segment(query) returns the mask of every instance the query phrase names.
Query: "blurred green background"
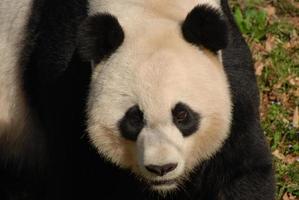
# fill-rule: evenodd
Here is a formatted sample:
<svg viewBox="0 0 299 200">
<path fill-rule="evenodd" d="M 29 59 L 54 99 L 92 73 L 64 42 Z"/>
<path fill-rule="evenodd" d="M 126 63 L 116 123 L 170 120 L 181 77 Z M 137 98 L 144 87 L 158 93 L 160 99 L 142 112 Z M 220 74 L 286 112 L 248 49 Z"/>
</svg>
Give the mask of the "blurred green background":
<svg viewBox="0 0 299 200">
<path fill-rule="evenodd" d="M 298 111 L 299 103 L 299 0 L 230 0 L 231 6 L 236 20 L 240 29 L 252 50 L 256 73 L 260 90 L 260 106 L 262 125 L 264 129 L 264 134 L 267 136 L 272 153 L 275 166 L 277 185 L 276 200 L 299 200 L 299 115 Z"/>
</svg>

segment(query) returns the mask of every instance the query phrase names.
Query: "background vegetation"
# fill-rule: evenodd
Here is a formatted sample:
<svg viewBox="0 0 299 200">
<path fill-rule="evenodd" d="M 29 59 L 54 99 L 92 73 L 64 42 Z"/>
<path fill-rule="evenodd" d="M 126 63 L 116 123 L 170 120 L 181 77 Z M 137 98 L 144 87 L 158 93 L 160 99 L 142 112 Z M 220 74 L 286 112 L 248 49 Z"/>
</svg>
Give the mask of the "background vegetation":
<svg viewBox="0 0 299 200">
<path fill-rule="evenodd" d="M 276 169 L 277 189 L 276 200 L 299 200 L 299 116 L 298 112 L 299 102 L 299 6 L 299 0 L 231 0 L 234 16 L 252 51 L 255 64 L 256 73 L 260 90 L 261 114 L 262 124 L 264 132 L 268 139 L 272 152 Z"/>
</svg>

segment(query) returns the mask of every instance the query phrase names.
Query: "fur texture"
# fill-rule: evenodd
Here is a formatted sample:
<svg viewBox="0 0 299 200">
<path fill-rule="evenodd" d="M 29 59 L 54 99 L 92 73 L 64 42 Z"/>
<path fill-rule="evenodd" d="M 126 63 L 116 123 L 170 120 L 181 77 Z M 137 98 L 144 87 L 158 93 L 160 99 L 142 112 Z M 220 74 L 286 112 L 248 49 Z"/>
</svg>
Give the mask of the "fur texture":
<svg viewBox="0 0 299 200">
<path fill-rule="evenodd" d="M 44 167 L 45 141 L 43 137 L 43 133 L 40 128 L 35 116 L 31 111 L 27 100 L 22 79 L 24 68 L 23 64 L 26 59 L 23 60 L 22 52 L 26 45 L 24 35 L 27 35 L 27 25 L 32 9 L 32 0 L 19 1 L 15 0 L 5 0 L 0 2 L 0 94 L 0 199 L 20 199 L 28 190 L 28 198 L 39 195 L 41 187 L 34 185 L 38 182 L 43 183 L 43 180 L 38 177 L 40 174 L 40 168 Z M 33 187 L 39 191 L 33 193 Z"/>
<path fill-rule="evenodd" d="M 258 109 L 258 92 L 252 64 L 250 51 L 235 24 L 226 0 L 216 1 L 209 0 L 201 1 L 187 1 L 180 5 L 181 0 L 164 1 L 156 0 L 140 0 L 139 3 L 151 6 L 153 12 L 148 13 L 149 19 L 137 19 L 140 28 L 143 23 L 150 19 L 155 20 L 167 16 L 168 20 L 182 23 L 195 4 L 209 3 L 216 8 L 221 7 L 224 19 L 228 25 L 228 43 L 226 48 L 221 51 L 223 66 L 229 84 L 233 108 L 230 132 L 221 149 L 211 157 L 203 161 L 196 167 L 180 190 L 163 196 L 158 195 L 147 189 L 147 185 L 140 181 L 128 170 L 119 168 L 113 164 L 91 147 L 85 134 L 85 108 L 91 73 L 90 64 L 82 61 L 77 52 L 77 34 L 79 25 L 87 15 L 87 2 L 83 0 L 34 0 L 32 11 L 27 27 L 24 45 L 20 54 L 8 56 L 9 59 L 19 58 L 21 67 L 24 71 L 22 84 L 32 117 L 37 116 L 36 120 L 42 130 L 38 135 L 47 143 L 40 143 L 33 140 L 25 141 L 33 151 L 24 151 L 21 156 L 30 157 L 30 165 L 20 166 L 20 157 L 9 164 L 0 160 L 0 198 L 6 200 L 37 200 L 44 199 L 48 200 L 87 199 L 122 199 L 145 200 L 155 199 L 232 200 L 274 200 L 274 184 L 271 157 L 259 124 Z M 90 0 L 90 6 L 92 16 L 98 9 L 113 14 L 121 12 L 121 19 L 139 12 L 129 4 L 108 0 L 96 1 Z M 127 39 L 138 42 L 136 35 L 147 34 L 149 30 L 158 31 L 160 27 L 154 25 L 136 29 L 125 38 L 123 43 L 118 50 L 124 47 Z M 160 40 L 152 40 L 152 45 L 170 45 L 164 42 L 170 33 L 178 33 L 181 28 L 178 24 L 176 31 L 169 31 L 166 37 Z M 31 152 L 41 152 L 32 146 L 36 144 L 43 145 L 46 151 L 41 151 L 42 157 L 47 159 L 37 163 L 31 161 L 39 160 L 40 156 Z M 131 23 L 130 19 L 119 22 L 126 34 Z M 113 2 L 115 9 L 111 9 L 107 2 Z M 119 114 L 119 120 L 128 108 L 123 108 L 123 112 Z M 159 109 L 154 116 L 160 117 Z M 195 47 L 194 52 L 203 53 Z M 131 157 L 124 157 L 128 163 Z M 97 76 L 98 68 L 92 76 Z M 124 146 L 118 145 L 117 151 Z M 133 141 L 126 141 L 128 146 Z M 115 55 L 111 53 L 110 58 Z M 16 65 L 8 62 L 12 66 Z"/>
<path fill-rule="evenodd" d="M 46 0 L 16 1 L 1 1 L 0 28 L 1 42 L 0 55 L 1 59 L 0 70 L 0 105 L 1 109 L 0 120 L 0 136 L 4 127 L 14 127 L 6 130 L 5 137 L 0 137 L 0 199 L 9 200 L 16 200 L 65 199 L 72 197 L 71 191 L 79 188 L 79 184 L 73 184 L 73 174 L 79 174 L 75 164 L 81 155 L 80 149 L 84 149 L 80 143 L 83 132 L 83 112 L 88 82 L 90 74 L 90 65 L 80 60 L 75 52 L 78 26 L 86 15 L 87 9 L 87 2 L 83 0 Z M 2 115 L 10 114 L 5 119 L 6 123 L 2 124 Z M 18 129 L 21 122 L 26 124 L 25 129 Z M 14 140 L 10 136 L 17 134 L 22 136 Z M 7 98 L 1 98 L 7 94 L 14 96 Z M 23 110 L 26 109 L 25 118 Z"/>
<path fill-rule="evenodd" d="M 22 42 L 23 40 L 22 35 L 24 34 L 25 28 L 31 8 L 31 0 L 26 0 L 21 2 L 5 0 L 0 2 L 0 7 L 1 11 L 0 18 L 0 39 L 1 37 L 0 46 L 0 61 L 1 59 L 0 68 L 0 139 L 9 138 L 9 140 L 16 140 L 21 136 L 25 129 L 31 127 L 25 125 L 31 122 L 27 118 L 27 112 L 24 94 L 22 89 L 21 76 L 22 71 L 17 58 L 23 46 Z M 13 149 L 17 151 L 17 147 L 11 145 L 10 148 Z"/>
<path fill-rule="evenodd" d="M 106 57 L 106 58 L 116 50 L 120 46 L 124 39 L 124 33 L 118 22 L 116 18 L 108 14 L 98 14 L 88 18 L 82 24 L 80 28 L 79 36 L 79 40 L 80 52 L 84 59 L 88 61 L 93 61 L 96 63 L 98 63 Z"/>
<path fill-rule="evenodd" d="M 183 35 L 187 41 L 196 45 L 204 47 L 214 52 L 225 48 L 227 44 L 227 27 L 225 21 L 221 15 L 220 10 L 214 8 L 203 4 L 203 5 L 195 7 L 188 15 L 182 26 Z"/>
</svg>

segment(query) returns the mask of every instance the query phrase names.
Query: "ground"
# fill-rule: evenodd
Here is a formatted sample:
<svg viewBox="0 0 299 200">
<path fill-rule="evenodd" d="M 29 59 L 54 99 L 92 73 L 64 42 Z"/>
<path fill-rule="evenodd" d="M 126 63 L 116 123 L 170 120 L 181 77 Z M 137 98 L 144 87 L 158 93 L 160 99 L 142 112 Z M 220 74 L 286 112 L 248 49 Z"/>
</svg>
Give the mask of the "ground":
<svg viewBox="0 0 299 200">
<path fill-rule="evenodd" d="M 230 0 L 235 18 L 251 49 L 255 63 L 255 68 L 260 90 L 260 106 L 262 125 L 264 129 L 264 134 L 267 136 L 272 153 L 275 167 L 277 184 L 276 200 L 299 200 L 299 101 L 299 0 Z"/>
</svg>

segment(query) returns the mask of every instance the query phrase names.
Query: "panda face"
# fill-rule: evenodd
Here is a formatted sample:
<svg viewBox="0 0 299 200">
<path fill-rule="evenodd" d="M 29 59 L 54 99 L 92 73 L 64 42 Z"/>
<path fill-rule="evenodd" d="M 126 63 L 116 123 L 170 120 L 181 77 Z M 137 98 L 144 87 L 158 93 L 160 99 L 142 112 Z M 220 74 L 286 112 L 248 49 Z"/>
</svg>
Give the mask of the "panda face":
<svg viewBox="0 0 299 200">
<path fill-rule="evenodd" d="M 87 111 L 88 117 L 88 130 L 90 138 L 100 154 L 118 166 L 132 171 L 140 180 L 148 185 L 150 189 L 163 193 L 172 191 L 180 186 L 188 176 L 203 160 L 208 159 L 220 149 L 224 140 L 228 137 L 231 117 L 231 104 L 229 87 L 223 67 L 216 53 L 206 48 L 200 48 L 187 39 L 182 32 L 181 24 L 174 21 L 159 20 L 134 29 L 132 23 L 126 26 L 126 21 L 109 16 L 117 28 L 112 32 L 122 38 L 117 49 L 111 45 L 115 51 L 107 56 L 99 56 L 103 58 L 95 65 L 92 78 Z"/>
<path fill-rule="evenodd" d="M 169 44 L 157 48 L 158 42 L 142 42 L 133 48 L 126 42 L 119 48 L 117 53 L 95 67 L 92 79 L 88 109 L 88 130 L 93 143 L 101 154 L 121 167 L 129 168 L 134 172 L 152 185 L 154 189 L 171 189 L 178 185 L 181 179 L 201 161 L 210 157 L 220 148 L 222 143 L 227 136 L 230 122 L 231 106 L 228 86 L 222 66 L 215 55 L 207 51 L 200 51 L 175 34 L 166 36 L 157 36 L 157 39 Z"/>
</svg>

